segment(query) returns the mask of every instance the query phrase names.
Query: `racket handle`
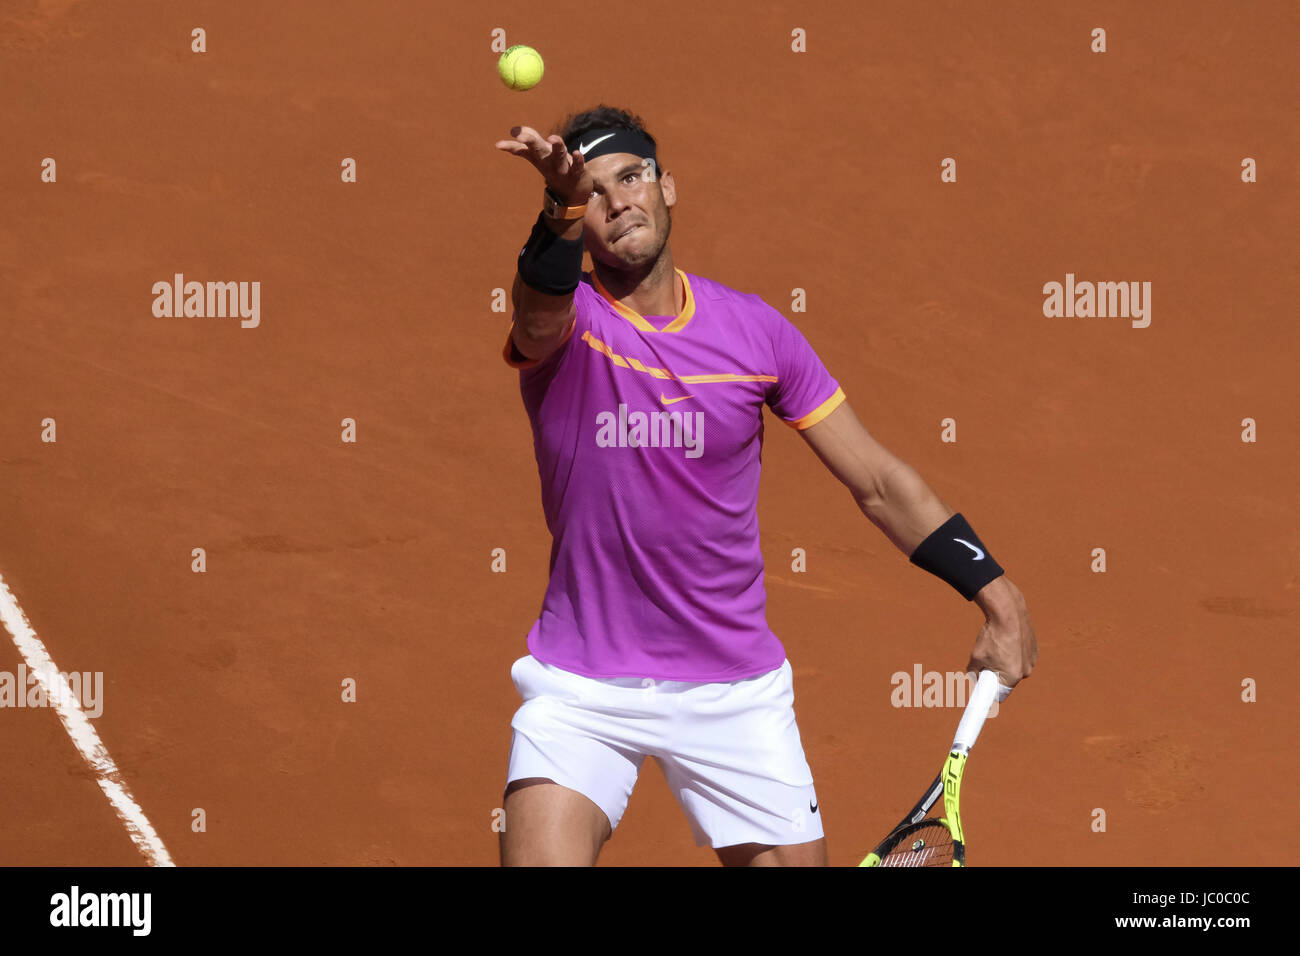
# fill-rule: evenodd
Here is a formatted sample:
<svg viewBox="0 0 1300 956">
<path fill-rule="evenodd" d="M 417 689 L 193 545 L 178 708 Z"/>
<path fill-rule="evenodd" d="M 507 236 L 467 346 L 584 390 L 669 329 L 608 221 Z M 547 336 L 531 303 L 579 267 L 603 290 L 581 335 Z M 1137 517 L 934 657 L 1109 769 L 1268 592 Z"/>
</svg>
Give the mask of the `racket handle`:
<svg viewBox="0 0 1300 956">
<path fill-rule="evenodd" d="M 959 724 L 952 747 L 952 751 L 969 752 L 976 741 L 993 703 L 999 696 L 999 681 L 996 672 L 984 669 L 980 674 Z"/>
</svg>

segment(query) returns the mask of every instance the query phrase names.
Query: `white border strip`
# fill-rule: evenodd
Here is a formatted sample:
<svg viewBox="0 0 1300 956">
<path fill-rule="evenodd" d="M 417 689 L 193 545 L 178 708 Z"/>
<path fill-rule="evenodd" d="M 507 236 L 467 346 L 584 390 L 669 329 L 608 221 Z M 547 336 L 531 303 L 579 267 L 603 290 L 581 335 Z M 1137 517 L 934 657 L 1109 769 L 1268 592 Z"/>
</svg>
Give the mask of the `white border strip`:
<svg viewBox="0 0 1300 956">
<path fill-rule="evenodd" d="M 45 647 L 31 626 L 13 594 L 0 575 L 0 618 L 26 663 L 28 670 L 36 675 L 50 706 L 54 709 L 77 750 L 96 777 L 97 782 L 141 853 L 151 866 L 175 866 L 159 835 L 130 793 L 117 767 L 66 680 L 51 659 Z"/>
</svg>

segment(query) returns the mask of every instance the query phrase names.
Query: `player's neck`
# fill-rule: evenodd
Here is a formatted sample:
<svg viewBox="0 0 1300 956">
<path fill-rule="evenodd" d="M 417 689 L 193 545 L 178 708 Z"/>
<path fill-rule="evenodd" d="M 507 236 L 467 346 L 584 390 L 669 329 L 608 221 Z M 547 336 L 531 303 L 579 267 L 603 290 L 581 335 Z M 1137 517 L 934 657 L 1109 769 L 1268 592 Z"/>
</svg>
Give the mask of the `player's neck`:
<svg viewBox="0 0 1300 956">
<path fill-rule="evenodd" d="M 593 262 L 593 271 L 600 282 L 613 298 L 641 315 L 676 316 L 682 311 L 685 292 L 676 273 L 670 249 L 666 245 L 660 256 L 643 270 L 624 271 L 611 269 L 600 262 Z"/>
</svg>

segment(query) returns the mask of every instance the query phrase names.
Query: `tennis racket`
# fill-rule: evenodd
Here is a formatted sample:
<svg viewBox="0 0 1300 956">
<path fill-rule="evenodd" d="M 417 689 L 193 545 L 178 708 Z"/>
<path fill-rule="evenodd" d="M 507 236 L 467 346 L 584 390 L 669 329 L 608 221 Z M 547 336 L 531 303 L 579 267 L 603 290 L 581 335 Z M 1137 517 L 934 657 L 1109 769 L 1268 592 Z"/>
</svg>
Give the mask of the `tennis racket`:
<svg viewBox="0 0 1300 956">
<path fill-rule="evenodd" d="M 965 845 L 959 810 L 960 785 L 966 761 L 995 700 L 1010 692 L 1010 688 L 1000 687 L 995 671 L 983 670 L 980 675 L 960 721 L 950 752 L 941 771 L 918 803 L 859 865 L 863 866 L 910 867 L 965 867 Z M 927 816 L 941 794 L 943 795 L 943 818 Z"/>
</svg>

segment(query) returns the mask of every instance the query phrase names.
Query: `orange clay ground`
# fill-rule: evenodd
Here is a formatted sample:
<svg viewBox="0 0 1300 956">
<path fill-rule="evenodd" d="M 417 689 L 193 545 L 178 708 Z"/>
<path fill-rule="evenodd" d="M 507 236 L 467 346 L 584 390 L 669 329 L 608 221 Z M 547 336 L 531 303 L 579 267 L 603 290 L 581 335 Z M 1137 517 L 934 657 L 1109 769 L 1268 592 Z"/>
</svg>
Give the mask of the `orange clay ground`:
<svg viewBox="0 0 1300 956">
<path fill-rule="evenodd" d="M 1226 14 L 1218 3 L 1003 4 L 985 14 L 963 3 L 661 4 L 602 22 L 588 5 L 217 3 L 15 1 L 0 5 L 0 85 L 6 101 L 0 186 L 0 572 L 62 669 L 104 672 L 104 712 L 94 725 L 177 864 L 492 864 L 515 695 L 508 675 L 544 593 L 549 545 L 517 376 L 499 358 L 509 315 L 491 309 L 540 205 L 540 177 L 491 145 L 517 123 L 549 129 L 568 112 L 607 101 L 643 116 L 679 186 L 672 245 L 679 267 L 765 297 L 806 333 L 870 430 L 967 516 L 1028 598 L 1041 643 L 1040 667 L 984 729 L 962 793 L 971 864 L 1287 864 L 1298 839 L 1285 805 L 1297 717 L 1297 201 L 1294 49 L 1300 10 L 1284 1 Z M 977 610 L 893 549 L 792 431 L 769 419 L 760 510 L 771 621 L 794 663 L 796 708 L 836 864 L 855 864 L 931 779 L 956 724 L 955 710 L 891 707 L 891 673 L 962 669 L 981 619 Z M 0 709 L 0 864 L 113 864 L 143 862 L 51 709 Z M 652 762 L 602 863 L 709 865 Z M 151 286 L 173 277 L 261 282 L 261 322 L 153 316 Z M 1151 320 L 1044 317 L 1042 286 L 1070 273 L 1085 281 L 1151 281 Z M 543 52 L 547 76 L 530 93 L 509 92 L 496 77 L 492 29 Z M 0 671 L 16 673 L 20 653 L 5 635 Z M 207 30 L 207 53 L 190 52 L 192 28 Z M 1241 182 L 1242 158 L 1258 162 L 1258 183 Z M 357 160 L 357 183 L 339 181 L 344 158 Z M 206 549 L 207 573 L 191 572 L 192 548 Z M 956 159 L 957 182 L 939 181 L 943 158 Z M 791 549 L 806 549 L 807 572 L 791 572 Z M 1107 30 L 1107 52 L 1090 52 L 1094 27 Z M 357 421 L 357 442 L 340 441 L 342 419 Z M 806 290 L 807 312 L 791 313 L 792 289 Z M 491 573 L 494 548 L 506 549 L 507 573 Z M 942 419 L 956 420 L 957 442 L 940 441 Z M 57 182 L 40 181 L 44 158 L 57 161 Z M 1243 418 L 1257 421 L 1258 441 L 1242 442 Z M 57 443 L 40 441 L 45 418 L 57 422 Z"/>
</svg>

